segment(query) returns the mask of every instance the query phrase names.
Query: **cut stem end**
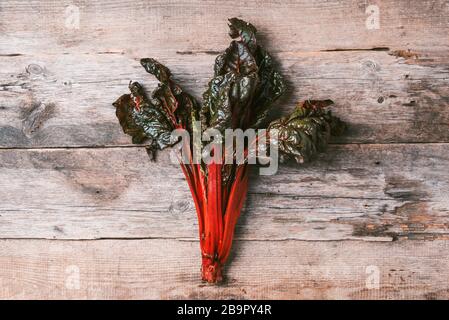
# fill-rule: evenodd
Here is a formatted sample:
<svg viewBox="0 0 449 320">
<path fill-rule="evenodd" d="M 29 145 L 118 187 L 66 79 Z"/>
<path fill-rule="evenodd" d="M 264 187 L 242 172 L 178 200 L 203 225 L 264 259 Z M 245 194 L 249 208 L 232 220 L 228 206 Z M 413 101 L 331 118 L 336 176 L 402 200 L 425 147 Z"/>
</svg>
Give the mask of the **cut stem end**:
<svg viewBox="0 0 449 320">
<path fill-rule="evenodd" d="M 218 262 L 220 261 L 213 261 L 209 259 L 203 259 L 202 268 L 201 267 L 202 280 L 207 282 L 210 283 L 219 283 L 223 281 L 222 270 L 222 265 Z"/>
</svg>

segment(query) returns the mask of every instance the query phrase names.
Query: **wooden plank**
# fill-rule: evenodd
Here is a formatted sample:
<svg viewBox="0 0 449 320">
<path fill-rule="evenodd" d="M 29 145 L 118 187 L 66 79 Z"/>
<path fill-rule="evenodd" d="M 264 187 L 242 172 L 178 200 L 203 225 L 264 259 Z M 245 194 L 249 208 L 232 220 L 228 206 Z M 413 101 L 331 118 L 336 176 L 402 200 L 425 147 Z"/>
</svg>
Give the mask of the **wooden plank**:
<svg viewBox="0 0 449 320">
<path fill-rule="evenodd" d="M 334 145 L 314 162 L 303 166 L 292 165 L 282 166 L 275 176 L 260 176 L 254 172 L 246 211 L 240 221 L 236 236 L 240 239 L 277 240 L 295 239 L 310 240 L 329 240 L 356 239 L 389 241 L 399 239 L 448 239 L 449 204 L 446 192 L 449 188 L 447 168 L 449 164 L 448 144 L 397 144 L 393 145 Z M 170 162 L 170 151 L 160 153 L 157 162 L 150 162 L 143 148 L 129 148 L 80 149 L 0 150 L 0 238 L 88 239 L 107 238 L 160 238 L 197 239 L 196 215 L 187 185 L 177 164 Z"/>
<path fill-rule="evenodd" d="M 293 107 L 296 101 L 309 98 L 320 99 L 332 98 L 336 103 L 335 112 L 349 123 L 349 132 L 335 142 L 358 143 L 415 142 L 449 142 L 449 59 L 435 65 L 399 58 L 383 51 L 355 51 L 350 52 L 294 53 L 278 53 L 277 58 L 289 84 L 289 91 L 283 100 L 278 103 L 279 112 L 284 113 Z M 151 90 L 155 85 L 153 78 L 146 73 L 135 58 L 125 55 L 98 55 L 75 54 L 71 55 L 33 57 L 23 56 L 0 58 L 0 147 L 37 147 L 127 145 L 131 140 L 122 133 L 111 104 L 120 95 L 128 91 L 127 86 L 130 80 L 139 80 Z M 210 79 L 215 55 L 206 54 L 192 55 L 165 55 L 158 57 L 170 67 L 185 89 L 199 97 Z"/>
<path fill-rule="evenodd" d="M 238 16 L 255 24 L 264 38 L 268 38 L 270 48 L 277 51 L 312 51 L 342 49 L 366 49 L 380 47 L 389 47 L 393 49 L 431 50 L 448 51 L 447 37 L 449 8 L 445 0 L 415 2 L 388 0 L 371 2 L 343 1 L 315 1 L 299 0 L 271 1 L 249 0 L 244 1 L 198 0 L 167 1 L 163 0 L 106 0 L 93 2 L 38 0 L 23 2 L 16 0 L 3 0 L 0 7 L 1 35 L 0 46 L 2 54 L 49 54 L 67 52 L 125 52 L 137 56 L 147 55 L 156 51 L 188 52 L 193 51 L 215 51 L 224 47 L 227 41 L 226 30 L 227 18 Z M 372 13 L 366 9 L 375 3 L 379 10 L 379 29 L 368 29 L 366 23 Z M 69 5 L 77 5 L 79 12 L 79 25 L 72 19 L 71 11 L 66 11 Z"/>
<path fill-rule="evenodd" d="M 0 244 L 0 298 L 15 299 L 27 298 L 38 299 L 200 299 L 449 299 L 449 274 L 447 266 L 449 241 L 412 241 L 385 243 L 371 243 L 346 241 L 340 242 L 273 241 L 240 241 L 230 264 L 226 270 L 228 281 L 224 286 L 212 286 L 203 284 L 199 277 L 199 265 L 200 259 L 198 243 L 172 240 L 94 241 L 58 241 L 2 240 Z"/>
</svg>

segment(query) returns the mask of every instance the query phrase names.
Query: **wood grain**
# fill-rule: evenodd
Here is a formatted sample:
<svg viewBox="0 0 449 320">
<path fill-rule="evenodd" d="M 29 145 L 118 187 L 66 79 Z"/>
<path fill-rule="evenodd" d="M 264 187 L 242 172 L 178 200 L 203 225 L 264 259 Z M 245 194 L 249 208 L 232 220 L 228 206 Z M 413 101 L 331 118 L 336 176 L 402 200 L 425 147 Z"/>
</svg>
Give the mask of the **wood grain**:
<svg viewBox="0 0 449 320">
<path fill-rule="evenodd" d="M 66 298 L 75 299 L 258 299 L 449 299 L 449 275 L 447 267 L 449 247 L 447 241 L 418 241 L 385 243 L 288 241 L 239 241 L 237 250 L 226 272 L 228 281 L 224 286 L 207 286 L 199 280 L 199 242 L 168 240 L 148 240 L 58 241 L 2 240 L 0 244 L 0 281 L 0 298 L 17 299 L 25 298 L 52 299 Z M 379 275 L 379 282 L 375 282 L 375 275 Z"/>
<path fill-rule="evenodd" d="M 35 0 L 24 2 L 17 0 L 5 0 L 1 2 L 2 38 L 2 53 L 37 54 L 111 52 L 124 52 L 139 56 L 159 51 L 166 52 L 214 51 L 224 48 L 228 40 L 226 27 L 227 19 L 236 16 L 252 22 L 267 41 L 271 51 L 311 51 L 345 49 L 365 49 L 387 47 L 395 50 L 402 49 L 448 51 L 447 35 L 449 6 L 445 0 L 427 1 L 406 1 L 384 0 L 371 3 L 365 1 L 332 1 L 320 0 L 312 2 L 305 0 L 265 1 L 258 0 L 232 1 L 210 0 L 178 0 L 174 1 L 158 0 L 105 0 L 92 2 L 76 0 L 70 1 Z M 80 16 L 79 29 L 67 27 L 65 21 L 67 5 L 78 5 Z M 379 5 L 380 29 L 369 30 L 365 25 L 370 13 L 365 12 L 370 4 Z"/>
<path fill-rule="evenodd" d="M 243 239 L 281 240 L 286 239 L 325 240 L 357 239 L 391 241 L 400 238 L 423 239 L 447 239 L 449 235 L 449 203 L 444 190 L 449 190 L 448 175 L 449 157 L 446 144 L 406 144 L 402 145 L 335 145 L 314 162 L 304 166 L 283 166 L 275 176 L 259 176 L 255 170 L 245 213 L 240 222 L 237 237 Z M 187 184 L 178 165 L 170 162 L 170 151 L 160 153 L 158 162 L 149 162 L 144 148 L 128 148 L 45 150 L 0 150 L 0 196 L 2 200 L 0 234 L 2 238 L 92 239 L 97 238 L 172 238 L 195 239 L 197 235 L 196 215 Z"/>
<path fill-rule="evenodd" d="M 333 99 L 336 104 L 334 111 L 349 124 L 349 131 L 337 142 L 356 143 L 418 142 L 449 142 L 449 64 L 443 63 L 436 66 L 413 64 L 383 52 L 332 52 L 312 54 L 281 53 L 277 55 L 289 85 L 289 91 L 283 100 L 278 103 L 278 114 L 292 109 L 296 101 L 303 99 Z M 136 60 L 124 55 L 63 55 L 56 59 L 50 56 L 40 58 L 38 62 L 32 62 L 29 57 L 23 56 L 0 59 L 0 105 L 0 147 L 40 147 L 126 145 L 130 143 L 130 139 L 122 133 L 111 104 L 117 97 L 128 91 L 129 80 L 141 81 L 149 89 L 155 88 L 155 83 L 151 75 L 147 74 Z M 214 55 L 201 54 L 174 57 L 164 56 L 157 57 L 169 66 L 186 90 L 200 96 L 211 76 Z"/>
<path fill-rule="evenodd" d="M 448 1 L 311 1 L 131 0 L 72 1 L 34 0 L 1 0 L 0 13 L 0 299 L 121 298 L 169 298 L 350 299 L 448 299 L 449 191 L 449 41 Z M 334 112 L 349 124 L 349 131 L 313 163 L 303 166 L 282 166 L 276 176 L 261 177 L 254 172 L 246 208 L 238 226 L 233 257 L 227 271 L 228 283 L 217 288 L 199 283 L 199 254 L 196 219 L 189 191 L 178 165 L 171 162 L 169 151 L 160 154 L 157 162 L 149 162 L 143 147 L 133 147 L 117 123 L 111 102 L 126 91 L 129 80 L 141 81 L 149 91 L 156 83 L 139 65 L 138 59 L 152 56 L 167 65 L 184 88 L 199 98 L 211 75 L 214 57 L 228 45 L 226 19 L 235 16 L 248 20 L 257 26 L 262 44 L 271 51 L 288 83 L 288 94 L 277 104 L 277 115 L 290 110 L 298 99 L 334 99 Z M 370 3 L 379 6 L 380 29 L 371 30 L 366 27 L 367 7 Z M 67 25 L 67 6 L 76 5 L 80 14 L 79 29 Z M 368 289 L 366 282 L 372 269 L 380 271 L 380 289 Z M 80 289 L 75 289 L 66 283 L 70 274 L 80 270 Z"/>
</svg>

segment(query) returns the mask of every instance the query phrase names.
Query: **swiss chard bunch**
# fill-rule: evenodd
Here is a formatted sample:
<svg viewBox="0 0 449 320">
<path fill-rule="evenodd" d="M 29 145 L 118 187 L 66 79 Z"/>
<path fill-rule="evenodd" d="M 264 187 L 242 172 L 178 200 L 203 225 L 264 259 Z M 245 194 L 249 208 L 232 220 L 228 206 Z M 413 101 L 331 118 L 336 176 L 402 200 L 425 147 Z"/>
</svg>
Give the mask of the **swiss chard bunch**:
<svg viewBox="0 0 449 320">
<path fill-rule="evenodd" d="M 141 63 L 145 70 L 155 76 L 161 82 L 149 97 L 138 82 L 131 82 L 129 86 L 130 93 L 123 95 L 112 104 L 116 107 L 116 114 L 125 133 L 131 135 L 133 143 L 149 142 L 147 149 L 150 154 L 178 143 L 171 133 L 176 129 L 183 129 L 191 136 L 197 134 L 201 135 L 211 130 L 219 133 L 213 137 L 218 140 L 224 139 L 227 129 L 269 129 L 262 133 L 264 141 L 259 133 L 244 148 L 244 161 L 226 162 L 223 157 L 230 152 L 222 144 L 219 154 L 215 148 L 208 151 L 212 160 L 206 161 L 202 158 L 197 162 L 196 152 L 198 145 L 192 141 L 183 142 L 183 159 L 180 163 L 190 188 L 197 212 L 202 263 L 201 271 L 203 280 L 214 283 L 222 281 L 222 269 L 230 253 L 236 223 L 241 212 L 248 189 L 249 170 L 248 166 L 249 148 L 251 144 L 264 144 L 266 148 L 278 148 L 280 160 L 285 161 L 291 159 L 301 163 L 310 159 L 317 153 L 324 150 L 332 134 L 339 134 L 345 125 L 325 109 L 333 102 L 329 100 L 321 101 L 308 100 L 298 104 L 291 115 L 279 119 L 268 123 L 268 114 L 272 105 L 286 90 L 282 75 L 277 71 L 270 54 L 257 43 L 256 28 L 247 22 L 234 18 L 229 20 L 230 34 L 232 40 L 225 52 L 216 58 L 213 77 L 203 95 L 203 102 L 200 104 L 172 80 L 170 70 L 153 59 L 142 59 Z M 204 148 L 204 142 L 200 141 L 200 148 Z"/>
</svg>

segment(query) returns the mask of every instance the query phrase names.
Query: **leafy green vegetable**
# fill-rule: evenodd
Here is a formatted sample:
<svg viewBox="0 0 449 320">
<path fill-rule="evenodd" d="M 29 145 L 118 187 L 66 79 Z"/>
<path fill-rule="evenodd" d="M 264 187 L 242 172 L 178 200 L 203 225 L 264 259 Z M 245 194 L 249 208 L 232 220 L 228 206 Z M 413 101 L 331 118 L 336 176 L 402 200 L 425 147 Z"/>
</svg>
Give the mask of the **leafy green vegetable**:
<svg viewBox="0 0 449 320">
<path fill-rule="evenodd" d="M 335 117 L 331 115 L 331 111 L 326 111 L 325 108 L 333 104 L 333 101 L 329 100 L 320 101 L 316 100 L 306 100 L 298 104 L 292 114 L 274 121 L 270 123 L 269 130 L 278 129 L 278 143 L 281 159 L 283 162 L 290 159 L 295 159 L 299 164 L 309 160 L 318 152 L 324 152 L 332 134 L 337 135 L 341 134 L 345 128 L 345 124 Z"/>
<path fill-rule="evenodd" d="M 177 141 L 171 141 L 171 133 L 176 128 L 191 129 L 192 122 L 197 116 L 199 108 L 195 100 L 188 94 L 183 91 L 176 83 L 172 81 L 169 69 L 153 59 L 142 59 L 141 62 L 146 71 L 152 74 L 161 82 L 153 92 L 150 98 L 148 98 L 142 86 L 137 82 L 131 82 L 129 86 L 131 93 L 123 95 L 116 101 L 112 104 L 116 107 L 116 114 L 125 133 L 131 135 L 133 143 L 141 143 L 148 139 L 151 140 L 151 149 L 160 150 L 172 145 Z"/>
<path fill-rule="evenodd" d="M 278 134 L 277 143 L 282 161 L 291 159 L 301 162 L 311 159 L 316 153 L 324 150 L 332 134 L 340 134 L 344 129 L 344 124 L 325 109 L 333 103 L 329 100 L 322 101 L 310 100 L 299 103 L 292 114 L 273 121 L 267 126 L 269 112 L 273 104 L 286 90 L 284 81 L 268 52 L 257 43 L 257 31 L 254 26 L 240 19 L 232 18 L 229 22 L 231 42 L 228 48 L 216 58 L 213 75 L 203 96 L 203 101 L 201 105 L 172 80 L 170 69 L 151 58 L 142 59 L 141 63 L 145 70 L 156 77 L 161 82 L 148 98 L 139 82 L 131 82 L 129 86 L 131 93 L 123 95 L 112 104 L 116 107 L 116 115 L 125 133 L 131 135 L 133 143 L 140 143 L 150 139 L 149 151 L 153 151 L 163 149 L 174 144 L 170 136 L 173 129 L 186 129 L 191 137 L 197 129 L 193 121 L 201 121 L 200 134 L 210 128 L 216 129 L 223 134 L 226 129 L 269 128 L 268 137 L 274 137 L 275 129 Z M 181 167 L 186 177 L 197 211 L 202 262 L 202 279 L 209 282 L 220 282 L 222 278 L 222 269 L 230 253 L 236 223 L 242 209 L 248 188 L 249 172 L 247 162 L 230 164 L 217 161 L 196 163 L 191 159 L 194 152 L 194 144 L 190 141 L 188 153 L 188 163 L 181 162 Z M 254 141 L 248 142 L 259 144 L 261 137 L 257 136 Z M 248 157 L 249 147 L 245 146 L 244 154 Z"/>
<path fill-rule="evenodd" d="M 203 128 L 212 127 L 222 131 L 227 128 L 239 129 L 256 128 L 266 119 L 268 110 L 272 103 L 284 93 L 285 85 L 281 75 L 275 68 L 271 57 L 268 52 L 258 45 L 256 39 L 256 28 L 250 24 L 236 18 L 230 19 L 230 35 L 234 39 L 224 53 L 215 58 L 214 77 L 209 83 L 207 91 L 203 95 L 203 105 L 201 109 Z"/>
</svg>

